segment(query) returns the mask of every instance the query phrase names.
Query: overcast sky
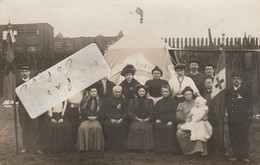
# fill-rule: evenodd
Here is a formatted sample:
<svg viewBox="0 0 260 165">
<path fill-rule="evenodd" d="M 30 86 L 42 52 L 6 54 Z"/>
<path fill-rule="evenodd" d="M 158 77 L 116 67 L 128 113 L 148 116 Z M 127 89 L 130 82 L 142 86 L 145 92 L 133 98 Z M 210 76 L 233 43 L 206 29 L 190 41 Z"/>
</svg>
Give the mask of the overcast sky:
<svg viewBox="0 0 260 165">
<path fill-rule="evenodd" d="M 135 13 L 136 7 L 142 8 L 144 12 L 144 25 L 148 27 L 150 31 L 159 37 L 208 37 L 207 29 L 211 28 L 213 37 L 220 37 L 223 32 L 228 37 L 234 36 L 239 37 L 243 36 L 245 32 L 250 35 L 260 37 L 260 0 L 170 0 L 0 0 L 0 24 L 7 24 L 9 19 L 11 23 L 15 24 L 30 23 L 39 23 L 46 22 L 53 26 L 55 35 L 61 32 L 66 37 L 93 36 L 101 34 L 107 36 L 115 36 L 121 29 L 125 33 L 137 26 L 140 26 L 139 21 L 140 16 Z"/>
</svg>

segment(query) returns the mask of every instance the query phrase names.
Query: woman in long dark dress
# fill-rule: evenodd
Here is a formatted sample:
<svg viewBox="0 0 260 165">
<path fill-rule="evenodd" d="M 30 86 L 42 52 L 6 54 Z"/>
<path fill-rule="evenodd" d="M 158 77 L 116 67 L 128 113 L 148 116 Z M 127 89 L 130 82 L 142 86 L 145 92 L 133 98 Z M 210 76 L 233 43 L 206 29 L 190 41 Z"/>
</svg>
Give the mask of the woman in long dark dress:
<svg viewBox="0 0 260 165">
<path fill-rule="evenodd" d="M 139 84 L 141 84 L 133 77 L 135 74 L 136 70 L 133 65 L 126 65 L 121 72 L 121 75 L 125 77 L 125 81 L 124 79 L 119 85 L 123 87 L 122 88 L 123 98 L 124 96 L 127 100 L 128 101 L 133 98 L 135 98 L 134 91 L 134 87 Z"/>
<path fill-rule="evenodd" d="M 72 139 L 73 145 L 76 145 L 77 139 L 77 135 L 80 119 L 80 104 L 83 98 L 83 91 L 80 92 L 74 95 L 67 99 L 68 102 L 67 107 L 66 113 L 69 121 L 71 125 Z"/>
<path fill-rule="evenodd" d="M 161 79 L 161 78 L 163 74 L 162 70 L 157 66 L 152 70 L 153 79 L 149 80 L 146 81 L 145 85 L 148 86 L 148 90 L 149 98 L 151 98 L 154 102 L 155 105 L 156 103 L 156 102 L 162 98 L 161 87 L 164 85 L 169 85 L 169 83 L 165 80 Z"/>
<path fill-rule="evenodd" d="M 177 144 L 176 134 L 177 130 L 176 119 L 176 111 L 178 104 L 172 97 L 171 92 L 170 86 L 168 85 L 164 85 L 161 87 L 161 91 L 163 98 L 158 101 L 155 105 L 154 112 L 155 127 L 154 134 L 154 151 L 157 152 L 172 152 L 176 153 L 177 151 Z"/>
<path fill-rule="evenodd" d="M 126 118 L 127 116 L 127 104 L 126 99 L 122 97 L 122 87 L 120 86 L 115 86 L 112 91 L 113 91 L 113 96 L 109 98 L 104 102 L 103 107 L 103 111 L 105 119 L 103 123 L 102 124 L 104 132 L 105 140 L 105 148 L 106 150 L 117 151 L 125 151 L 126 149 L 126 142 L 128 130 L 128 123 Z"/>
<path fill-rule="evenodd" d="M 197 153 L 203 156 L 207 155 L 207 143 L 199 140 L 195 141 L 192 141 L 190 140 L 191 132 L 186 130 L 181 129 L 181 125 L 183 125 L 186 121 L 186 119 L 192 108 L 195 106 L 193 97 L 194 95 L 193 91 L 190 87 L 186 87 L 183 91 L 182 94 L 183 94 L 186 101 L 183 102 L 179 104 L 177 110 L 176 114 L 176 118 L 179 123 L 177 127 L 177 139 L 179 143 L 183 153 L 185 155 L 197 154 Z"/>
<path fill-rule="evenodd" d="M 78 129 L 77 143 L 77 147 L 79 151 L 103 151 L 104 149 L 104 138 L 102 130 L 102 128 L 99 121 L 101 112 L 102 104 L 101 100 L 97 94 L 97 88 L 95 87 L 90 87 L 89 90 L 89 94 L 86 95 L 81 104 L 81 119 L 82 121 Z"/>
<path fill-rule="evenodd" d="M 131 122 L 129 125 L 129 130 L 127 142 L 127 146 L 128 150 L 140 150 L 149 151 L 153 149 L 153 126 L 152 122 L 153 112 L 154 105 L 152 100 L 147 98 L 147 87 L 143 85 L 138 85 L 136 88 L 136 93 L 137 97 L 131 100 L 130 99 L 128 111 L 130 120 L 131 118 Z"/>
<path fill-rule="evenodd" d="M 46 148 L 47 152 L 56 153 L 67 152 L 71 151 L 72 143 L 71 130 L 71 126 L 66 116 L 66 111 L 65 113 L 67 102 L 68 101 L 64 101 L 51 109 L 48 112 L 49 119 L 47 123 L 47 129 Z"/>
</svg>

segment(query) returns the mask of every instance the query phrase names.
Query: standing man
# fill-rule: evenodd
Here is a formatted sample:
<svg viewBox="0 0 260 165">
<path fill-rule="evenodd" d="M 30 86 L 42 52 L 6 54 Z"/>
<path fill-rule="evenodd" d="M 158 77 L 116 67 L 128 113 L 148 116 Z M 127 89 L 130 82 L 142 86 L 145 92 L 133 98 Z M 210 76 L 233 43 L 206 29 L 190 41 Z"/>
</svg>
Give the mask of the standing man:
<svg viewBox="0 0 260 165">
<path fill-rule="evenodd" d="M 38 145 L 39 135 L 39 127 L 38 118 L 34 119 L 31 119 L 25 108 L 18 97 L 15 99 L 19 102 L 18 111 L 20 121 L 20 125 L 22 130 L 23 146 L 23 148 L 21 152 L 24 154 L 28 153 L 29 151 L 33 151 L 39 154 L 43 154 L 43 152 L 39 149 Z M 17 85 L 17 87 L 30 79 L 30 71 L 31 69 L 29 65 L 23 65 L 21 66 L 20 67 L 20 71 L 21 79 L 22 79 Z"/>
<path fill-rule="evenodd" d="M 240 73 L 233 73 L 232 75 L 232 79 L 233 87 L 227 90 L 227 100 L 226 104 L 228 113 L 228 119 L 229 133 L 231 146 L 233 150 L 234 156 L 229 159 L 231 161 L 236 161 L 241 158 L 243 162 L 250 162 L 248 153 L 249 149 L 249 128 L 252 121 L 251 117 L 253 116 L 252 104 L 250 92 L 242 85 L 242 74 Z"/>
<path fill-rule="evenodd" d="M 176 73 L 169 81 L 169 85 L 170 85 L 172 92 L 174 98 L 175 96 L 176 101 L 179 103 L 185 101 L 184 97 L 182 93 L 182 92 L 185 88 L 185 87 L 189 86 L 194 91 L 194 95 L 196 96 L 200 96 L 200 94 L 197 87 L 196 86 L 194 82 L 191 78 L 184 75 L 186 66 L 187 65 L 179 63 L 174 66 L 174 69 Z"/>
<path fill-rule="evenodd" d="M 204 91 L 204 81 L 205 75 L 202 73 L 198 72 L 199 66 L 199 62 L 194 60 L 195 61 L 190 61 L 189 64 L 190 70 L 190 74 L 189 72 L 186 76 L 191 78 L 194 82 L 198 89 L 201 95 Z"/>
<path fill-rule="evenodd" d="M 213 77 L 214 79 L 214 68 L 215 70 L 214 65 L 210 64 L 206 64 L 208 65 L 205 65 L 204 70 L 205 68 L 205 73 L 206 77 Z"/>
</svg>

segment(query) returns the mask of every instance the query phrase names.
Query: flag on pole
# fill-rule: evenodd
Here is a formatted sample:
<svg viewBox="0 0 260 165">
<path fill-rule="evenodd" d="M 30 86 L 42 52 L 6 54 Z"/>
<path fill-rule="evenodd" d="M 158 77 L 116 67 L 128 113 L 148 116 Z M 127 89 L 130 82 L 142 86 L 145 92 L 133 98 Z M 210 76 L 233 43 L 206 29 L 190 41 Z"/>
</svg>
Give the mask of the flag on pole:
<svg viewBox="0 0 260 165">
<path fill-rule="evenodd" d="M 140 21 L 141 25 L 143 22 L 143 10 L 141 8 L 137 7 L 136 12 L 137 14 L 141 16 Z"/>
<path fill-rule="evenodd" d="M 221 52 L 216 69 L 216 74 L 214 78 L 212 89 L 211 100 L 212 107 L 214 107 L 214 111 L 216 116 L 216 120 L 218 121 L 218 125 L 219 126 L 215 127 L 215 132 L 216 138 L 215 140 L 219 148 L 224 148 L 224 125 L 225 105 L 225 101 L 226 81 L 226 68 L 225 51 L 222 44 L 221 48 Z"/>
<path fill-rule="evenodd" d="M 141 8 L 137 7 L 136 9 L 136 13 L 141 16 L 142 19 L 143 17 L 143 10 Z"/>
<path fill-rule="evenodd" d="M 15 102 L 13 102 L 14 98 L 14 90 L 16 86 L 15 71 L 15 63 L 14 48 L 13 43 L 16 41 L 12 31 L 11 28 L 10 23 L 9 25 L 6 39 L 5 46 L 4 56 L 5 58 L 5 73 L 4 77 L 3 94 L 5 100 L 3 104 L 4 106 L 9 107 Z"/>
</svg>

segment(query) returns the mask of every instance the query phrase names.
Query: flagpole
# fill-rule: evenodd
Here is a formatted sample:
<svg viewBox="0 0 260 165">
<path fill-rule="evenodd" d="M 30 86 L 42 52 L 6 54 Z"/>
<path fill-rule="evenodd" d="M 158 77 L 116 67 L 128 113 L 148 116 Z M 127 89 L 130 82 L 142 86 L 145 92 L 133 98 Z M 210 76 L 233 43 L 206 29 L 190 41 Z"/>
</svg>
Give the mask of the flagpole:
<svg viewBox="0 0 260 165">
<path fill-rule="evenodd" d="M 13 103 L 14 118 L 15 122 L 14 121 L 15 127 L 15 137 L 16 151 L 16 155 L 20 154 L 19 153 L 18 138 L 18 132 L 17 119 L 17 115 L 16 98 L 15 90 L 16 84 L 16 70 L 15 61 L 15 57 L 14 57 L 12 66 L 14 67 L 10 68 L 13 70 L 14 78 L 12 84 L 12 97 L 14 102 Z M 10 36 L 10 41 L 8 38 L 8 42 L 11 42 L 12 46 L 13 49 L 13 42 L 11 38 L 12 37 L 11 34 L 12 36 L 11 32 L 12 34 L 11 28 L 11 24 L 9 20 L 8 27 L 8 31 L 10 32 L 8 32 Z M 8 73 L 11 74 L 11 72 Z M 6 43 L 9 44 L 11 43 Z"/>
</svg>

